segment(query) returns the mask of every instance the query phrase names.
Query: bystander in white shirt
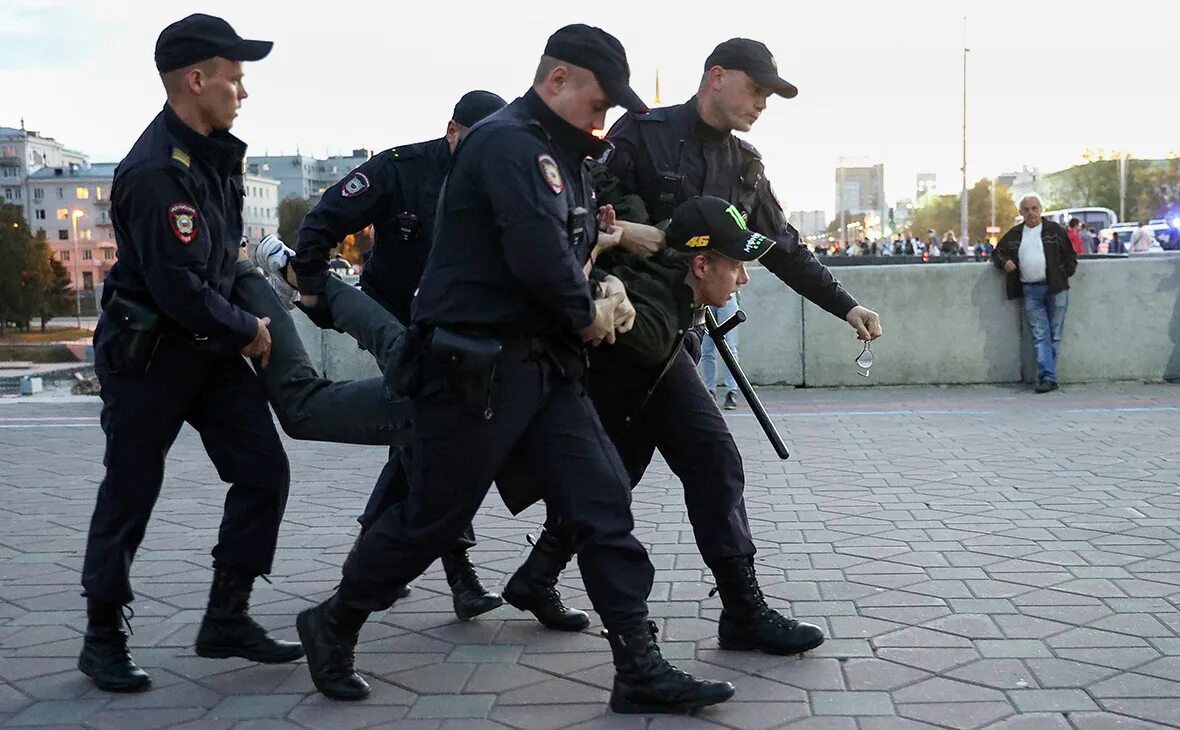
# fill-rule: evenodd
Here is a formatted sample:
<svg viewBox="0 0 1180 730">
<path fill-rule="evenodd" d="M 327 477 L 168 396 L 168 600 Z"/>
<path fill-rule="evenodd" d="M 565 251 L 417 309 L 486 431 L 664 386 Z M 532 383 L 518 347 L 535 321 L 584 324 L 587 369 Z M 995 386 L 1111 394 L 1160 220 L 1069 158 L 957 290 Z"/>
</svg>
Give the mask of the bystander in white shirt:
<svg viewBox="0 0 1180 730">
<path fill-rule="evenodd" d="M 1039 283 L 1046 280 L 1046 261 L 1041 236 L 1043 224 L 1032 227 L 1024 226 L 1018 257 L 1018 263 L 1022 283 Z"/>
</svg>

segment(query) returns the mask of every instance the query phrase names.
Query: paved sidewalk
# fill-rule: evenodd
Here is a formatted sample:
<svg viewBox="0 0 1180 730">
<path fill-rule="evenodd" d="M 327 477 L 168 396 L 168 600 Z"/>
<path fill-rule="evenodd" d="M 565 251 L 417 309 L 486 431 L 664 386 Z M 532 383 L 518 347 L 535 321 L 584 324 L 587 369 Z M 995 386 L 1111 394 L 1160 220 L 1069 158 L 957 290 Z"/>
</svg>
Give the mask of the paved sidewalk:
<svg viewBox="0 0 1180 730">
<path fill-rule="evenodd" d="M 793 457 L 779 462 L 746 410 L 729 417 L 746 459 L 748 508 L 759 546 L 758 569 L 768 600 L 826 628 L 830 641 L 802 659 L 719 651 L 714 633 L 720 606 L 696 550 L 678 486 L 660 461 L 634 495 L 638 535 L 650 548 L 658 572 L 650 603 L 666 654 L 692 673 L 735 681 L 735 700 L 687 719 L 614 716 L 605 709 L 613 670 L 599 623 L 575 636 L 549 632 L 508 606 L 466 624 L 455 621 L 440 567 L 431 567 L 409 598 L 372 620 L 363 633 L 357 661 L 375 688 L 367 703 L 334 703 L 313 692 L 305 665 L 269 666 L 194 657 L 191 646 L 204 607 L 223 490 L 194 433 L 186 428 L 172 454 L 164 491 L 135 566 L 134 657 L 153 674 L 154 690 L 129 697 L 98 692 L 74 669 L 85 619 L 77 579 L 103 453 L 96 398 L 0 398 L 0 725 L 114 728 L 194 727 L 602 728 L 781 727 L 814 730 L 993 727 L 1032 730 L 1105 730 L 1180 726 L 1180 388 L 1166 385 L 1074 386 L 1043 397 L 1003 387 L 765 391 Z M 287 441 L 295 476 L 271 586 L 260 582 L 252 610 L 263 624 L 292 639 L 294 614 L 331 593 L 357 528 L 354 520 L 384 459 L 381 449 Z M 525 537 L 544 518 L 539 508 L 513 519 L 493 496 L 475 521 L 481 543 L 472 553 L 487 583 L 499 587 L 527 552 Z M 561 583 L 569 603 L 588 606 L 575 569 Z"/>
</svg>

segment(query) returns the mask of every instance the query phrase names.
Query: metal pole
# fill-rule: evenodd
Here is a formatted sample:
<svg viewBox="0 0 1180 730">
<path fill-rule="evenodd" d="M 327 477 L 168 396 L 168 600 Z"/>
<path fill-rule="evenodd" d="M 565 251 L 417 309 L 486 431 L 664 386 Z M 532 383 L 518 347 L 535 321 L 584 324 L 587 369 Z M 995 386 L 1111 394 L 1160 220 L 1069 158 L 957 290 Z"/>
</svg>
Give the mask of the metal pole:
<svg viewBox="0 0 1180 730">
<path fill-rule="evenodd" d="M 844 157 L 839 157 L 839 188 L 837 197 L 841 224 L 841 235 L 840 246 L 843 247 L 847 239 L 846 217 L 845 214 L 846 209 L 845 192 L 845 178 Z"/>
<path fill-rule="evenodd" d="M 1125 211 L 1126 177 L 1126 166 L 1127 154 L 1120 154 L 1118 159 L 1119 185 L 1119 218 L 1120 222 L 1126 220 Z"/>
<path fill-rule="evenodd" d="M 995 228 L 996 222 L 996 191 L 997 179 L 993 177 L 991 181 L 991 206 L 990 225 Z"/>
<path fill-rule="evenodd" d="M 967 160 L 967 55 L 969 50 L 966 45 L 967 19 L 963 17 L 963 100 L 962 155 L 962 182 L 960 212 L 960 242 L 967 238 L 968 216 Z"/>
<path fill-rule="evenodd" d="M 73 239 L 73 251 L 75 275 L 76 324 L 79 329 L 81 328 L 81 307 L 80 307 L 82 283 L 80 269 L 80 259 L 78 238 L 77 217 L 77 210 L 72 210 L 70 213 L 72 223 Z"/>
</svg>

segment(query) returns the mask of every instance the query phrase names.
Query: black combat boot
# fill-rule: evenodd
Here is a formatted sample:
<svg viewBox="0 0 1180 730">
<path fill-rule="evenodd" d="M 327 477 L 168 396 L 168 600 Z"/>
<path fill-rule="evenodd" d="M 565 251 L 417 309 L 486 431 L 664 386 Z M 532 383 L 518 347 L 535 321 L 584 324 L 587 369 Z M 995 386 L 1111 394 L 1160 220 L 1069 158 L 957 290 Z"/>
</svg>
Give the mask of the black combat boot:
<svg viewBox="0 0 1180 730">
<path fill-rule="evenodd" d="M 458 549 L 442 556 L 441 560 L 453 597 L 454 612 L 459 619 L 467 620 L 500 607 L 504 602 L 500 595 L 488 591 L 482 584 L 471 561 L 466 549 Z"/>
<path fill-rule="evenodd" d="M 663 658 L 655 639 L 657 631 L 654 622 L 648 621 L 622 633 L 605 632 L 611 647 L 616 672 L 610 702 L 613 712 L 629 714 L 685 713 L 710 705 L 721 703 L 731 698 L 735 690 L 731 683 L 701 680 L 674 667 Z"/>
<path fill-rule="evenodd" d="M 91 678 L 97 687 L 105 691 L 120 692 L 140 692 L 150 688 L 151 682 L 149 675 L 136 665 L 130 656 L 127 644 L 127 633 L 121 629 L 121 605 L 88 598 L 87 603 L 88 625 L 78 663 L 79 670 Z"/>
<path fill-rule="evenodd" d="M 566 631 L 580 631 L 591 624 L 587 612 L 565 606 L 556 585 L 561 572 L 573 556 L 573 552 L 558 538 L 548 531 L 542 530 L 527 559 L 514 574 L 505 587 L 503 597 L 509 604 L 523 611 L 531 611 L 541 624 L 552 629 Z"/>
<path fill-rule="evenodd" d="M 756 578 L 752 558 L 740 557 L 726 560 L 713 568 L 717 583 L 716 590 L 721 596 L 723 608 L 719 623 L 719 643 L 721 648 L 736 650 L 755 650 L 778 655 L 794 655 L 816 648 L 824 642 L 825 636 L 819 627 L 784 616 L 767 605 Z"/>
<path fill-rule="evenodd" d="M 342 603 L 337 594 L 323 603 L 302 612 L 297 616 L 296 624 L 299 636 L 306 653 L 309 670 L 316 688 L 325 695 L 333 699 L 349 701 L 363 699 L 369 695 L 370 687 L 356 671 L 354 652 L 360 628 L 368 617 L 368 612 L 350 608 Z"/>
<path fill-rule="evenodd" d="M 214 658 L 240 657 L 266 664 L 293 662 L 304 655 L 300 643 L 277 640 L 270 637 L 265 630 L 252 619 L 247 612 L 254 576 L 218 567 L 215 571 L 207 609 L 195 640 L 195 651 L 198 656 Z"/>
</svg>

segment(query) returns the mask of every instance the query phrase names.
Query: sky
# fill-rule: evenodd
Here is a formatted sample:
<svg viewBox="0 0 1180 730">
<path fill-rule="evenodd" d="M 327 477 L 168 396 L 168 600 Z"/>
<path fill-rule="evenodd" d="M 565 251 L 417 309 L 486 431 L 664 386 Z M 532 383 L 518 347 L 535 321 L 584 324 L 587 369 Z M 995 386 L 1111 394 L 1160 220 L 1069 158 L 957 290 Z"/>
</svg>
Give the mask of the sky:
<svg viewBox="0 0 1180 730">
<path fill-rule="evenodd" d="M 360 146 L 378 150 L 441 136 L 459 95 L 483 87 L 511 100 L 526 91 L 548 35 L 566 23 L 588 22 L 616 35 L 628 50 L 633 87 L 652 104 L 657 70 L 663 104 L 682 103 L 694 94 L 707 55 L 718 42 L 737 36 L 760 39 L 774 52 L 781 75 L 801 89 L 795 100 L 775 98 L 746 138 L 759 149 L 778 197 L 787 209 L 834 211 L 835 166 L 884 163 L 887 200 L 914 197 L 916 173 L 935 172 L 940 193 L 958 193 L 961 182 L 963 120 L 963 47 L 967 46 L 967 169 L 969 182 L 1029 166 L 1048 172 L 1078 164 L 1085 148 L 1119 149 L 1144 158 L 1180 152 L 1180 80 L 1175 72 L 1180 4 L 1172 0 L 845 0 L 721 3 L 600 0 L 584 7 L 531 0 L 452 0 L 441 2 L 210 0 L 194 3 L 165 0 L 0 0 L 0 126 L 25 126 L 87 153 L 94 162 L 119 161 L 160 108 L 164 95 L 152 62 L 155 39 L 164 26 L 196 10 L 226 17 L 243 37 L 275 41 L 270 57 L 246 67 L 249 94 L 233 130 L 257 154 L 339 154 Z"/>
</svg>

